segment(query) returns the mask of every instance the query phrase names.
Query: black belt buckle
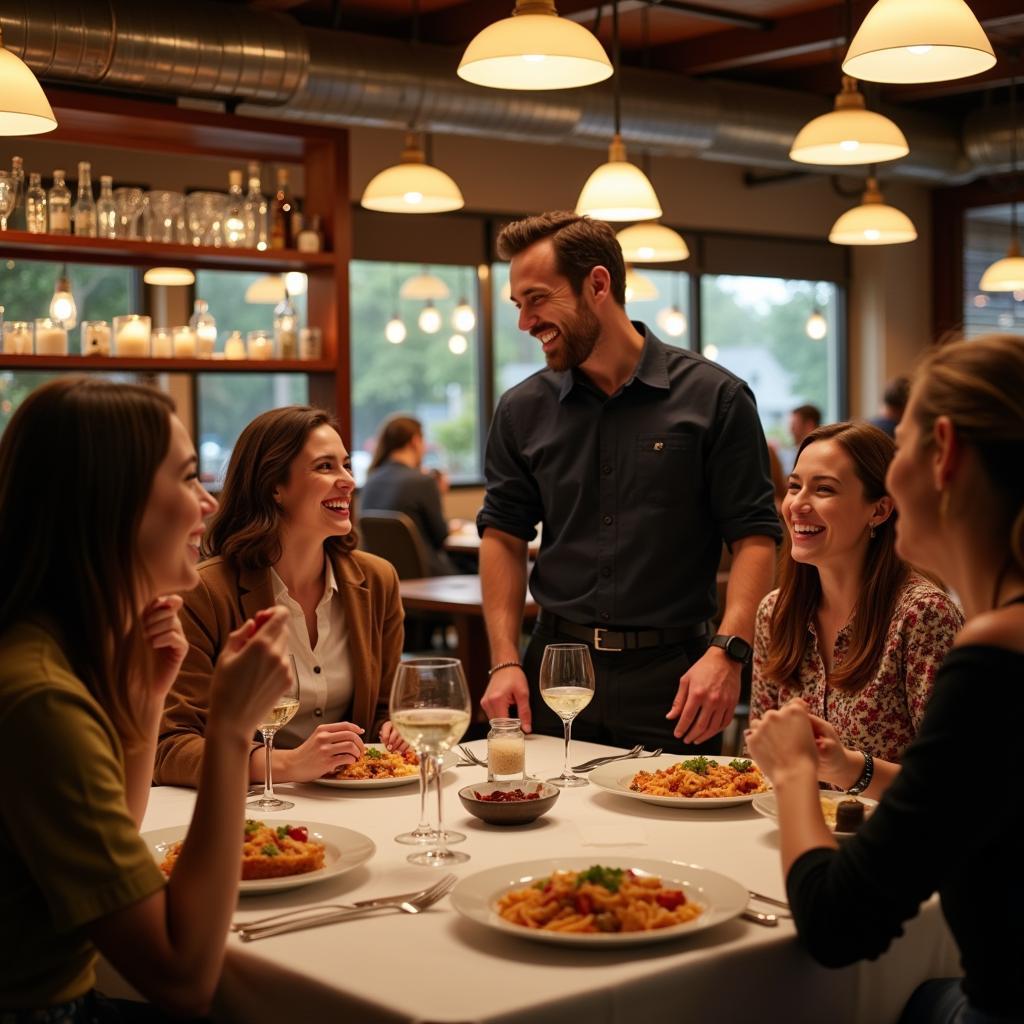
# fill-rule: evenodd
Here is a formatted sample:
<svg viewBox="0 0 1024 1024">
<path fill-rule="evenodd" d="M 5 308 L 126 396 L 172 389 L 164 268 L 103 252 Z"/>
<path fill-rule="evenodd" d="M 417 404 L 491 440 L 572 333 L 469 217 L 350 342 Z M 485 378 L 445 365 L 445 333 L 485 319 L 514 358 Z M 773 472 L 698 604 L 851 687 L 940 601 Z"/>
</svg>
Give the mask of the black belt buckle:
<svg viewBox="0 0 1024 1024">
<path fill-rule="evenodd" d="M 608 629 L 600 627 L 595 627 L 593 631 L 593 646 L 596 651 L 609 652 L 620 652 L 625 649 L 621 647 L 605 646 L 604 636 L 610 631 Z"/>
</svg>

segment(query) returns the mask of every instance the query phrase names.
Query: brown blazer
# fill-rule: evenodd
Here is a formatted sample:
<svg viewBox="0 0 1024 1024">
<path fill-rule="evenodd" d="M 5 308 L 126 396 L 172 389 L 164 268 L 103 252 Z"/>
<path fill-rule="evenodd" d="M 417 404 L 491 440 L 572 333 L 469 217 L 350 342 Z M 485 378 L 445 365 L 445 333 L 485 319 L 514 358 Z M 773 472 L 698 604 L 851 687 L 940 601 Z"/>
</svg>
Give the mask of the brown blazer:
<svg viewBox="0 0 1024 1024">
<path fill-rule="evenodd" d="M 185 596 L 181 619 L 190 648 L 166 703 L 156 755 L 154 784 L 197 786 L 199 778 L 209 704 L 209 688 L 217 657 L 230 632 L 261 610 L 275 604 L 270 570 L 240 570 L 219 556 L 199 566 L 200 584 Z M 357 550 L 331 560 L 348 628 L 348 646 L 354 689 L 350 720 L 364 728 L 366 739 L 376 738 L 387 716 L 391 683 L 400 659 L 403 640 L 403 615 L 397 575 L 392 565 L 379 557 Z"/>
</svg>

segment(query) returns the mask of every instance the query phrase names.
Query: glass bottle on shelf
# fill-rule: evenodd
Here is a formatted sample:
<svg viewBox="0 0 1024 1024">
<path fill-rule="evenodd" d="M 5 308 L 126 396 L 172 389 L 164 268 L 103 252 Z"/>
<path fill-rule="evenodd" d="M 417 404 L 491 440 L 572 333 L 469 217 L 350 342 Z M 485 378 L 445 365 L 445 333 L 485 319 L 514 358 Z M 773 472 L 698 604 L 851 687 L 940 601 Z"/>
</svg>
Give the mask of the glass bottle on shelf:
<svg viewBox="0 0 1024 1024">
<path fill-rule="evenodd" d="M 275 346 L 279 359 L 295 359 L 298 355 L 298 330 L 296 309 L 286 288 L 283 300 L 275 306 L 273 323 Z"/>
<path fill-rule="evenodd" d="M 97 233 L 96 216 L 96 204 L 92 193 L 91 176 L 91 166 L 89 162 L 83 161 L 78 164 L 78 194 L 73 210 L 74 232 L 77 236 L 90 237 L 96 237 Z"/>
<path fill-rule="evenodd" d="M 227 206 L 223 222 L 226 247 L 235 248 L 245 247 L 247 239 L 245 199 L 242 192 L 242 170 L 230 170 L 229 175 L 229 190 Z"/>
<path fill-rule="evenodd" d="M 247 246 L 262 251 L 268 250 L 269 244 L 269 204 L 261 189 L 260 168 L 258 162 L 251 162 L 248 166 L 248 192 L 245 199 L 246 239 Z"/>
<path fill-rule="evenodd" d="M 11 176 L 14 184 L 15 204 L 8 220 L 8 230 L 21 231 L 27 230 L 27 218 L 25 205 L 26 197 L 25 177 L 22 157 L 15 155 L 12 159 L 12 167 Z"/>
<path fill-rule="evenodd" d="M 304 227 L 304 215 L 300 199 L 296 197 L 292 202 L 292 211 L 290 219 L 290 238 L 292 247 L 297 247 L 297 240 Z"/>
<path fill-rule="evenodd" d="M 270 242 L 270 249 L 285 249 L 292 248 L 291 225 L 292 203 L 288 182 L 289 173 L 287 168 L 279 167 L 276 172 L 277 180 L 277 189 L 271 205 Z"/>
<path fill-rule="evenodd" d="M 100 175 L 100 195 L 96 205 L 96 214 L 97 236 L 104 238 L 117 238 L 118 217 L 112 190 L 112 175 Z"/>
<path fill-rule="evenodd" d="M 56 168 L 53 172 L 53 184 L 48 192 L 48 228 L 50 234 L 61 235 L 69 235 L 71 228 L 71 194 L 65 183 L 65 170 Z"/>
<path fill-rule="evenodd" d="M 321 220 L 320 215 L 312 214 L 310 221 L 297 236 L 296 247 L 300 252 L 309 253 L 314 253 L 322 251 Z"/>
<path fill-rule="evenodd" d="M 25 195 L 26 226 L 28 233 L 39 234 L 45 234 L 47 230 L 47 195 L 41 184 L 41 173 L 31 172 L 29 179 L 29 186 Z"/>
<path fill-rule="evenodd" d="M 194 312 L 188 323 L 197 338 L 199 356 L 208 358 L 212 353 L 216 344 L 217 336 L 216 320 L 209 312 L 209 307 L 207 301 L 197 298 L 194 303 Z"/>
</svg>

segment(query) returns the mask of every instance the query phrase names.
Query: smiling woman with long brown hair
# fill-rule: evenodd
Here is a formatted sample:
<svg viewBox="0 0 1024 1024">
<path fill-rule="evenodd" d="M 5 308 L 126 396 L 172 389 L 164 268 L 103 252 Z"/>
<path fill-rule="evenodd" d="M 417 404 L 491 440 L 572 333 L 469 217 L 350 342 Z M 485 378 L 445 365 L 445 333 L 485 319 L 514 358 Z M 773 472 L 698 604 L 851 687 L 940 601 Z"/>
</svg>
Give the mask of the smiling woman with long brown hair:
<svg viewBox="0 0 1024 1024">
<path fill-rule="evenodd" d="M 837 785 L 851 786 L 875 757 L 895 763 L 916 733 L 932 689 L 935 672 L 963 619 L 958 609 L 943 591 L 911 569 L 896 553 L 893 503 L 885 488 L 885 475 L 894 453 L 894 442 L 882 431 L 868 424 L 845 422 L 817 428 L 801 444 L 781 509 L 789 535 L 790 553 L 782 562 L 780 586 L 762 600 L 756 620 L 751 715 L 754 719 L 798 696 L 824 724 L 823 733 L 832 742 L 822 764 L 823 778 Z"/>
</svg>

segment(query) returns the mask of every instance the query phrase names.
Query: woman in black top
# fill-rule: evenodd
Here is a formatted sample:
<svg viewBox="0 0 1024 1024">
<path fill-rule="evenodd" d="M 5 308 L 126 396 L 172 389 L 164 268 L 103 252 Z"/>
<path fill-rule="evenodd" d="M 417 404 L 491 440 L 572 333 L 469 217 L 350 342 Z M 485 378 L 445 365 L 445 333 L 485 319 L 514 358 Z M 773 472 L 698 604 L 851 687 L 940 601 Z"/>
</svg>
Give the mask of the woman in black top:
<svg viewBox="0 0 1024 1024">
<path fill-rule="evenodd" d="M 791 906 L 801 940 L 820 963 L 836 967 L 881 954 L 923 901 L 937 891 L 960 952 L 965 978 L 926 983 L 911 997 L 903 1021 L 984 1024 L 1024 1019 L 1024 978 L 1019 963 L 1024 941 L 1024 885 L 1019 874 L 1024 857 L 1024 810 L 1016 795 L 1020 758 L 1017 742 L 992 729 L 1004 723 L 1009 732 L 1024 718 L 1024 404 L 1024 337 L 992 336 L 937 349 L 923 362 L 896 437 L 898 449 L 886 482 L 898 509 L 897 552 L 906 560 L 938 574 L 960 597 L 968 621 L 940 668 L 921 728 L 875 813 L 840 850 L 822 820 L 818 802 L 816 730 L 804 704 L 796 701 L 765 715 L 748 734 L 749 749 L 773 781 L 779 805 L 782 859 Z"/>
</svg>

